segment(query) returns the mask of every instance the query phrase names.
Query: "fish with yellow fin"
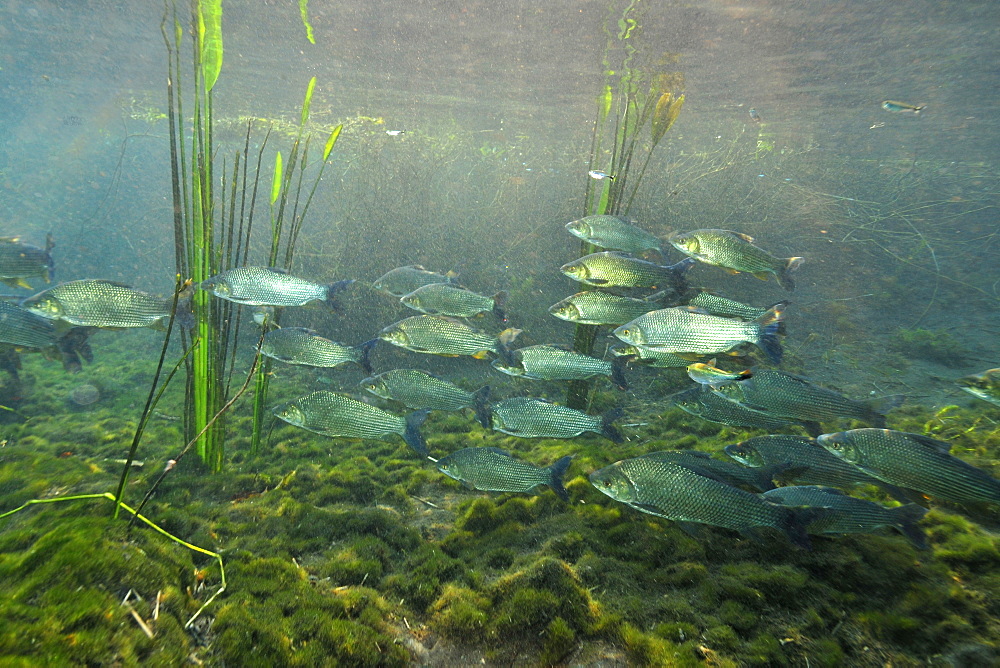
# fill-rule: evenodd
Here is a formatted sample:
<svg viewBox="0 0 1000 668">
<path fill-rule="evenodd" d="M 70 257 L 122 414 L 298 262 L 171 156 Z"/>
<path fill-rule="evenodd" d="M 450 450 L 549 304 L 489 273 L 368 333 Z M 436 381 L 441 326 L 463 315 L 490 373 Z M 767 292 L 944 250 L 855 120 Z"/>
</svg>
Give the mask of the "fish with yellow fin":
<svg viewBox="0 0 1000 668">
<path fill-rule="evenodd" d="M 430 315 L 420 315 L 403 319 L 384 328 L 376 337 L 391 344 L 414 352 L 447 356 L 469 356 L 479 359 L 485 359 L 491 353 L 512 365 L 515 361 L 508 347 L 522 331 L 511 327 L 494 337 L 453 318 Z"/>
<path fill-rule="evenodd" d="M 21 243 L 17 237 L 0 237 L 0 280 L 12 287 L 31 288 L 32 286 L 26 282 L 26 278 L 41 277 L 47 283 L 51 282 L 54 269 L 54 265 L 50 251 L 55 246 L 51 233 L 46 238 L 46 247 L 43 249 L 29 244 Z"/>
<path fill-rule="evenodd" d="M 795 285 L 790 275 L 804 262 L 802 257 L 778 258 L 755 245 L 753 238 L 748 235 L 728 230 L 716 229 L 700 229 L 687 232 L 675 232 L 666 239 L 679 251 L 704 263 L 721 267 L 732 273 L 749 273 L 762 280 L 768 280 L 768 275 L 773 274 L 781 287 L 788 291 L 794 290 Z"/>
</svg>

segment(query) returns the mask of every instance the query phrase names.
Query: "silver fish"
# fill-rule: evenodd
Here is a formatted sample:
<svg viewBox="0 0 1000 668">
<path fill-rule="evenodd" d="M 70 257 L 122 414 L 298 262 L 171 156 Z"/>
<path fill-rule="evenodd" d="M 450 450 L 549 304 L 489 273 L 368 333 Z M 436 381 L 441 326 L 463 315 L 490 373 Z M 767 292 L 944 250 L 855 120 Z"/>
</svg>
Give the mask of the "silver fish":
<svg viewBox="0 0 1000 668">
<path fill-rule="evenodd" d="M 201 289 L 206 290 L 218 297 L 235 303 L 254 306 L 300 306 L 315 301 L 322 301 L 332 308 L 337 308 L 334 296 L 353 282 L 353 280 L 343 280 L 327 285 L 315 283 L 290 275 L 282 270 L 270 267 L 245 266 L 234 268 L 205 280 L 200 285 Z"/>
<path fill-rule="evenodd" d="M 620 409 L 612 410 L 602 416 L 589 415 L 580 411 L 551 403 L 545 400 L 526 397 L 515 397 L 492 404 L 491 423 L 494 430 L 520 437 L 533 438 L 537 437 L 560 438 L 569 438 L 577 436 L 587 431 L 601 434 L 617 443 L 624 439 L 612 423 L 621 413 Z"/>
<path fill-rule="evenodd" d="M 357 347 L 346 346 L 315 334 L 312 330 L 296 327 L 274 329 L 264 335 L 260 354 L 286 363 L 298 365 L 329 368 L 348 363 L 354 363 L 361 366 L 370 374 L 371 369 L 368 357 L 371 349 L 377 342 L 376 338 Z"/>
<path fill-rule="evenodd" d="M 615 216 L 607 215 L 592 215 L 566 223 L 565 227 L 571 234 L 585 241 L 608 250 L 615 250 L 636 253 L 651 249 L 660 251 L 660 240 L 653 235 Z"/>
<path fill-rule="evenodd" d="M 474 489 L 485 491 L 512 492 L 531 492 L 541 485 L 548 485 L 563 501 L 569 501 L 569 496 L 563 485 L 562 479 L 571 461 L 572 456 L 564 456 L 548 467 L 537 467 L 522 461 L 499 449 L 491 447 L 471 447 L 454 452 L 439 460 L 435 464 L 440 471 Z"/>
<path fill-rule="evenodd" d="M 424 458 L 428 455 L 426 444 L 418 429 L 426 417 L 426 412 L 418 411 L 406 417 L 394 415 L 348 396 L 327 391 L 318 391 L 276 407 L 273 411 L 275 416 L 288 423 L 327 436 L 363 439 L 386 440 L 392 434 L 399 434 L 409 446 Z"/>
<path fill-rule="evenodd" d="M 425 285 L 437 283 L 451 283 L 455 273 L 442 274 L 427 270 L 422 265 L 409 265 L 390 270 L 375 281 L 372 286 L 378 290 L 397 297 L 402 297 Z"/>
<path fill-rule="evenodd" d="M 173 298 L 161 298 L 135 289 L 125 284 L 99 279 L 87 279 L 62 283 L 21 301 L 21 306 L 35 314 L 53 320 L 60 320 L 77 326 L 110 328 L 163 327 L 169 319 L 172 307 Z"/>
</svg>

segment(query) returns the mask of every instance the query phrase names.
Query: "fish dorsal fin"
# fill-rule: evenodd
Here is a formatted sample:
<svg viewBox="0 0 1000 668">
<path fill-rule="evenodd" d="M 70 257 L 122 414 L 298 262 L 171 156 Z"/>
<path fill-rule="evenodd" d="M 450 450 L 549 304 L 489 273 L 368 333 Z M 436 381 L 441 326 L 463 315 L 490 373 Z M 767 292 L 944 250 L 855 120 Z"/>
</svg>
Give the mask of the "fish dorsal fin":
<svg viewBox="0 0 1000 668">
<path fill-rule="evenodd" d="M 755 240 L 752 236 L 742 233 L 736 232 L 732 232 L 733 235 L 747 242 L 752 244 Z"/>
<path fill-rule="evenodd" d="M 276 273 L 286 275 L 288 274 L 288 270 L 276 267 L 265 267 L 266 270 Z"/>
<path fill-rule="evenodd" d="M 298 331 L 311 336 L 318 336 L 317 332 L 309 328 L 303 327 L 285 327 L 284 330 L 289 330 Z"/>
<path fill-rule="evenodd" d="M 20 237 L 0 237 L 0 243 L 8 243 L 12 244 L 19 243 Z"/>
<path fill-rule="evenodd" d="M 514 458 L 508 451 L 498 448 L 490 446 L 483 446 L 482 450 L 510 458 Z"/>
<path fill-rule="evenodd" d="M 923 446 L 944 454 L 950 454 L 951 444 L 919 434 L 911 433 L 906 433 L 907 438 Z"/>
<path fill-rule="evenodd" d="M 411 264 L 413 265 L 408 265 L 400 268 L 407 269 L 414 269 L 422 271 L 427 271 L 425 267 L 423 265 L 417 264 Z"/>
</svg>

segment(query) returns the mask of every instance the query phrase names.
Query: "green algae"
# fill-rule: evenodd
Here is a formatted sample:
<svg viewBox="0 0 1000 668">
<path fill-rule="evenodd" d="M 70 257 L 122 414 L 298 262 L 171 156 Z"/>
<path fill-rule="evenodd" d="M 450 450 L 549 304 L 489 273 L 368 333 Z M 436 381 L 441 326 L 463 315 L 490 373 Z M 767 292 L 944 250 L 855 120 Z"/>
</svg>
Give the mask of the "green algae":
<svg viewBox="0 0 1000 668">
<path fill-rule="evenodd" d="M 792 549 L 778 537 L 747 538 L 707 526 L 692 536 L 676 525 L 613 503 L 590 486 L 585 474 L 618 458 L 684 445 L 710 453 L 756 432 L 700 423 L 676 410 L 661 410 L 662 418 L 649 425 L 650 437 L 611 448 L 599 438 L 524 441 L 484 431 L 463 415 L 432 416 L 425 431 L 432 451 L 441 454 L 472 443 L 496 445 L 539 464 L 575 454 L 566 485 L 572 501 L 564 504 L 548 490 L 534 496 L 470 492 L 413 457 L 404 445 L 327 439 L 282 426 L 275 430 L 274 446 L 255 460 L 241 459 L 225 475 L 205 477 L 196 462 L 177 467 L 146 511 L 172 533 L 225 554 L 230 588 L 205 613 L 211 632 L 186 633 L 181 625 L 199 606 L 214 576 L 205 557 L 168 545 L 141 528 L 127 535 L 87 505 L 32 509 L 0 526 L 1 655 L 15 663 L 50 656 L 54 662 L 177 663 L 192 654 L 215 665 L 245 664 L 248 655 L 273 665 L 393 665 L 422 660 L 409 643 L 436 634 L 441 644 L 471 645 L 484 651 L 488 662 L 551 665 L 611 646 L 636 665 L 874 665 L 870 648 L 895 665 L 916 665 L 930 656 L 990 656 L 1000 613 L 997 540 L 960 508 L 936 507 L 923 522 L 932 549 L 920 553 L 899 536 L 816 537 L 812 553 Z M 133 423 L 115 411 L 100 407 L 14 426 L 16 447 L 0 449 L 0 509 L 12 508 L 34 497 L 109 489 Z M 981 412 L 960 408 L 941 413 L 908 406 L 893 413 L 893 425 L 951 440 L 954 454 L 989 468 L 1000 453 L 1000 432 Z M 145 489 L 181 438 L 175 422 L 153 421 L 140 457 L 150 462 L 132 478 L 130 499 Z M 124 587 L 136 589 L 135 611 L 149 621 L 156 592 L 167 592 L 151 641 L 120 604 Z M 230 425 L 239 431 L 249 418 L 236 410 Z"/>
</svg>

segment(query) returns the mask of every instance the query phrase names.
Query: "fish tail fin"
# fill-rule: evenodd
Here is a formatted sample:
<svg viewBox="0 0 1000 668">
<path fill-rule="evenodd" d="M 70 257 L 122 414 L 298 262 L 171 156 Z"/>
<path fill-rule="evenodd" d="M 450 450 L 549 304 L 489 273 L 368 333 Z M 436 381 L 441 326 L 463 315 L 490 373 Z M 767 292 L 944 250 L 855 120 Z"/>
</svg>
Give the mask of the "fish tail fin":
<svg viewBox="0 0 1000 668">
<path fill-rule="evenodd" d="M 337 294 L 345 289 L 355 282 L 354 279 L 346 279 L 337 281 L 327 286 L 327 294 L 325 302 L 333 311 L 340 311 L 340 306 L 335 297 Z"/>
<path fill-rule="evenodd" d="M 788 301 L 781 301 L 770 308 L 754 322 L 760 327 L 760 335 L 757 344 L 772 363 L 777 364 L 781 361 L 783 354 L 780 338 L 785 309 L 788 305 Z"/>
<path fill-rule="evenodd" d="M 624 373 L 624 369 L 633 356 L 620 356 L 614 358 L 611 362 L 611 379 L 613 383 L 619 390 L 626 391 L 630 388 Z"/>
<path fill-rule="evenodd" d="M 886 428 L 886 414 L 890 411 L 900 406 L 905 400 L 905 395 L 890 395 L 873 400 L 868 404 L 870 412 L 866 419 L 871 423 L 874 428 Z"/>
<path fill-rule="evenodd" d="M 501 333 L 496 340 L 495 351 L 499 358 L 508 366 L 515 366 L 517 362 L 513 353 L 509 346 L 516 337 L 516 334 L 512 337 L 507 334 L 512 330 L 508 329 Z"/>
<path fill-rule="evenodd" d="M 473 393 L 473 406 L 477 421 L 482 425 L 484 429 L 489 429 L 491 425 L 491 406 L 489 401 L 491 390 L 490 385 L 486 385 Z"/>
<path fill-rule="evenodd" d="M 359 345 L 360 357 L 358 361 L 367 375 L 372 375 L 372 368 L 370 360 L 370 355 L 372 350 L 380 340 L 380 339 L 376 337 Z"/>
<path fill-rule="evenodd" d="M 827 514 L 828 510 L 824 508 L 788 508 L 780 528 L 794 545 L 808 551 L 812 549 L 807 530 L 808 525 Z"/>
<path fill-rule="evenodd" d="M 921 519 L 927 514 L 928 510 L 914 503 L 910 503 L 890 510 L 893 516 L 893 527 L 897 529 L 919 549 L 923 550 L 928 549 L 926 534 L 918 525 Z"/>
<path fill-rule="evenodd" d="M 492 311 L 494 315 L 499 321 L 505 323 L 509 321 L 505 310 L 508 297 L 507 291 L 498 291 L 493 297 L 493 303 L 494 303 Z"/>
<path fill-rule="evenodd" d="M 407 416 L 403 437 L 404 441 L 423 458 L 427 458 L 429 454 L 425 440 L 419 428 L 424 422 L 429 412 L 428 410 L 418 410 Z"/>
<path fill-rule="evenodd" d="M 602 416 L 601 433 L 610 440 L 615 443 L 622 443 L 624 438 L 619 430 L 612 423 L 622 416 L 624 412 L 622 408 L 618 407 L 608 411 Z"/>
<path fill-rule="evenodd" d="M 566 455 L 555 462 L 549 467 L 550 475 L 550 479 L 549 486 L 558 497 L 564 501 L 569 501 L 569 495 L 563 484 L 563 478 L 572 460 L 572 455 Z"/>
<path fill-rule="evenodd" d="M 790 257 L 785 260 L 785 264 L 781 271 L 776 273 L 776 279 L 779 285 L 787 291 L 794 291 L 795 285 L 791 275 L 803 262 L 805 258 L 799 257 Z"/>
</svg>

